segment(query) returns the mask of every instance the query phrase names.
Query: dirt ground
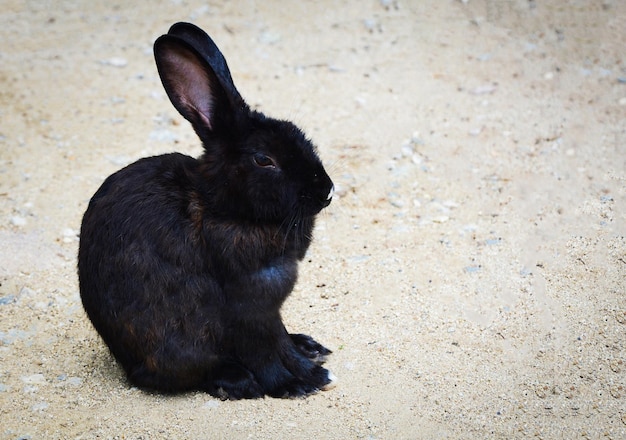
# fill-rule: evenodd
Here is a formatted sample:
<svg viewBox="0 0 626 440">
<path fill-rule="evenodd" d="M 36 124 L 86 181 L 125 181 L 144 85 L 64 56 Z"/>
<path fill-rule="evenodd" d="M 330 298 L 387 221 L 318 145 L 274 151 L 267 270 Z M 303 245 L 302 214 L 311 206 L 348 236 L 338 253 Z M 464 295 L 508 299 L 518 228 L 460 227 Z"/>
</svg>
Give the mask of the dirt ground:
<svg viewBox="0 0 626 440">
<path fill-rule="evenodd" d="M 0 15 L 0 439 L 276 439 L 466 439 L 557 438 L 626 439 L 626 1 L 486 0 L 249 1 L 205 2 L 190 0 L 143 2 L 3 0 Z M 152 56 L 152 42 L 176 21 L 193 21 L 212 35 L 228 60 L 236 85 L 250 104 L 272 116 L 294 120 L 316 142 L 339 194 L 319 219 L 315 242 L 300 269 L 300 281 L 282 311 L 289 331 L 308 333 L 335 351 L 326 365 L 340 378 L 337 388 L 304 399 L 222 402 L 200 392 L 168 397 L 131 388 L 82 311 L 77 285 L 76 258 L 81 217 L 90 198 L 106 176 L 140 157 L 174 151 L 199 156 L 200 145 L 189 125 L 176 113 L 161 87 Z"/>
</svg>

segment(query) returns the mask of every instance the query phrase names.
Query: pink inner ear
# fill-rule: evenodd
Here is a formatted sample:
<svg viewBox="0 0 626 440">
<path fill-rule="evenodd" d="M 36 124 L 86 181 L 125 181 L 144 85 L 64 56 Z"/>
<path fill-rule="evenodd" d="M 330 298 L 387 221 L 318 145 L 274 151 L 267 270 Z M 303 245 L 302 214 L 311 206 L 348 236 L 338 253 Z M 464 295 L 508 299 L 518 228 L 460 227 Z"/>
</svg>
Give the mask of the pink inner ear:
<svg viewBox="0 0 626 440">
<path fill-rule="evenodd" d="M 167 52 L 163 59 L 166 65 L 165 71 L 171 88 L 170 92 L 173 103 L 187 119 L 198 119 L 210 129 L 212 128 L 211 121 L 215 104 L 215 99 L 212 88 L 216 82 L 214 77 L 197 57 L 188 50 L 178 48 L 178 50 Z"/>
</svg>

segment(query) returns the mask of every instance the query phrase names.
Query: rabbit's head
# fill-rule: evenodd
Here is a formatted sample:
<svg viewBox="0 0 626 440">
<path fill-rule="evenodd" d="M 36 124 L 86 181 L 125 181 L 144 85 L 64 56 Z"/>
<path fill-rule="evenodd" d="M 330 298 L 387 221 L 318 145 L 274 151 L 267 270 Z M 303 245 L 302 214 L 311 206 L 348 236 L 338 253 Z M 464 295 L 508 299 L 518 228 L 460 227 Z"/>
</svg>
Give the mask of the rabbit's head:
<svg viewBox="0 0 626 440">
<path fill-rule="evenodd" d="M 277 222 L 292 221 L 313 216 L 330 203 L 334 187 L 320 160 L 313 145 L 295 125 L 288 121 L 273 119 L 249 108 L 235 87 L 223 55 L 205 32 L 191 24 L 177 24 L 155 42 L 154 50 L 159 73 L 165 89 L 174 106 L 191 124 L 203 143 L 205 152 L 201 159 L 203 177 L 207 182 L 207 195 L 220 210 L 213 215 L 244 218 L 254 221 Z"/>
</svg>

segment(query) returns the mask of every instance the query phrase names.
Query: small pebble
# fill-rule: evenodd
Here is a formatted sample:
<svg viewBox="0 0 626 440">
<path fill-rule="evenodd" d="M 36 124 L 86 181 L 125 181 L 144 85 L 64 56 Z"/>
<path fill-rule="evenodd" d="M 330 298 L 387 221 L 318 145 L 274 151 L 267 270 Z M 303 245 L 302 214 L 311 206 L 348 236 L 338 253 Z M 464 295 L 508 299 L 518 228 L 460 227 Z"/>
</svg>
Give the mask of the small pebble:
<svg viewBox="0 0 626 440">
<path fill-rule="evenodd" d="M 403 145 L 402 148 L 402 155 L 406 157 L 411 157 L 414 153 L 413 148 L 409 145 Z"/>
<path fill-rule="evenodd" d="M 610 369 L 615 373 L 620 373 L 625 366 L 623 361 L 619 359 L 612 359 L 609 363 Z"/>
<path fill-rule="evenodd" d="M 6 305 L 14 302 L 15 300 L 15 295 L 6 295 L 8 296 L 0 297 L 0 305 Z"/>
<path fill-rule="evenodd" d="M 387 196 L 389 203 L 393 206 L 397 208 L 403 208 L 406 204 L 401 200 L 397 194 L 393 193 L 389 193 Z"/>
<path fill-rule="evenodd" d="M 369 260 L 370 257 L 366 255 L 356 255 L 358 256 L 353 256 L 348 258 L 347 260 L 351 263 L 361 263 L 366 261 Z"/>
<path fill-rule="evenodd" d="M 358 107 L 365 107 L 367 103 L 367 102 L 366 98 L 359 96 L 354 99 Z"/>
<path fill-rule="evenodd" d="M 190 18 L 195 21 L 200 17 L 204 15 L 206 15 L 210 13 L 210 6 L 208 5 L 202 5 L 196 9 L 190 14 Z"/>
<path fill-rule="evenodd" d="M 25 218 L 20 216 L 13 216 L 12 218 L 11 216 L 10 222 L 12 225 L 20 227 L 26 225 L 27 222 Z"/>
<path fill-rule="evenodd" d="M 152 131 L 149 135 L 149 139 L 155 141 L 168 143 L 172 143 L 178 141 L 179 139 L 178 135 L 172 131 L 167 129 L 157 129 Z"/>
<path fill-rule="evenodd" d="M 412 143 L 416 145 L 424 145 L 424 142 L 420 135 L 420 131 L 416 131 L 412 133 L 411 142 Z"/>
<path fill-rule="evenodd" d="M 220 406 L 220 402 L 217 400 L 213 400 L 215 399 L 204 402 L 206 403 L 202 406 L 205 408 L 210 409 L 214 409 L 219 407 Z"/>
<path fill-rule="evenodd" d="M 549 389 L 545 386 L 537 386 L 535 389 L 535 395 L 536 393 L 537 397 L 542 398 L 542 399 L 546 397 L 546 390 Z"/>
<path fill-rule="evenodd" d="M 6 332 L 0 332 L 0 343 L 5 344 L 3 345 L 8 345 L 12 344 L 16 340 L 25 340 L 28 335 L 25 331 L 13 328 Z"/>
<path fill-rule="evenodd" d="M 475 89 L 470 90 L 470 93 L 474 95 L 480 95 L 491 94 L 495 92 L 497 88 L 497 86 L 493 84 L 486 84 L 481 86 L 480 86 L 473 88 Z"/>
<path fill-rule="evenodd" d="M 49 406 L 50 405 L 46 402 L 41 402 L 36 404 L 35 404 L 30 408 L 34 411 L 42 411 L 48 408 Z"/>
<path fill-rule="evenodd" d="M 107 160 L 114 165 L 119 166 L 124 166 L 128 165 L 131 161 L 131 159 L 127 156 L 123 155 L 119 155 L 117 156 L 106 156 Z"/>
<path fill-rule="evenodd" d="M 106 60 L 103 60 L 101 63 L 105 65 L 109 65 L 115 67 L 125 67 L 128 63 L 126 59 L 125 58 L 117 57 L 113 57 Z"/>
<path fill-rule="evenodd" d="M 73 386 L 79 386 L 82 384 L 83 380 L 82 378 L 78 377 L 70 377 L 67 379 L 67 383 Z"/>
<path fill-rule="evenodd" d="M 382 30 L 380 26 L 380 24 L 377 19 L 373 18 L 369 18 L 369 19 L 362 20 L 365 27 L 369 32 L 380 31 Z"/>
<path fill-rule="evenodd" d="M 497 245 L 501 243 L 501 239 L 499 238 L 492 238 L 494 239 L 489 239 L 485 240 L 485 244 L 488 246 L 490 246 Z"/>
<path fill-rule="evenodd" d="M 24 383 L 29 384 L 41 384 L 45 383 L 45 376 L 42 374 L 35 374 L 27 376 L 22 376 L 21 379 Z"/>
<path fill-rule="evenodd" d="M 624 390 L 625 389 L 621 386 L 612 386 L 609 390 L 610 395 L 614 398 L 618 399 L 622 397 L 622 393 Z"/>
<path fill-rule="evenodd" d="M 63 237 L 63 241 L 64 243 L 68 243 L 79 240 L 78 239 L 78 231 L 75 230 L 70 228 L 65 228 L 62 232 Z"/>
<path fill-rule="evenodd" d="M 417 154 L 413 154 L 411 158 L 412 163 L 413 163 L 416 165 L 421 165 L 423 161 L 422 157 L 421 156 Z"/>
<path fill-rule="evenodd" d="M 403 201 L 401 200 L 395 199 L 391 199 L 393 200 L 389 200 L 390 204 L 395 207 L 398 208 L 402 208 L 405 206 Z"/>
<path fill-rule="evenodd" d="M 263 31 L 259 37 L 259 42 L 270 45 L 277 43 L 280 41 L 282 37 L 279 33 L 268 31 Z"/>
</svg>

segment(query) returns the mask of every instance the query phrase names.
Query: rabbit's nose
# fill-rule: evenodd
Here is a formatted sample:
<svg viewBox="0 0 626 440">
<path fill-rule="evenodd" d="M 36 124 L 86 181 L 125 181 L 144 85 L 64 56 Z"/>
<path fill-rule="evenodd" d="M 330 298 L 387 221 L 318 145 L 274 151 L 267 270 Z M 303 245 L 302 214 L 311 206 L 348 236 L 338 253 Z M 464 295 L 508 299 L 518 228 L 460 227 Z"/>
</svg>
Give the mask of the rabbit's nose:
<svg viewBox="0 0 626 440">
<path fill-rule="evenodd" d="M 332 185 L 330 189 L 328 195 L 327 193 L 326 199 L 322 201 L 322 209 L 328 206 L 331 202 L 332 198 L 334 194 L 334 185 Z"/>
<path fill-rule="evenodd" d="M 326 201 L 330 201 L 334 195 L 335 189 L 334 185 L 332 185 L 326 198 Z"/>
</svg>

